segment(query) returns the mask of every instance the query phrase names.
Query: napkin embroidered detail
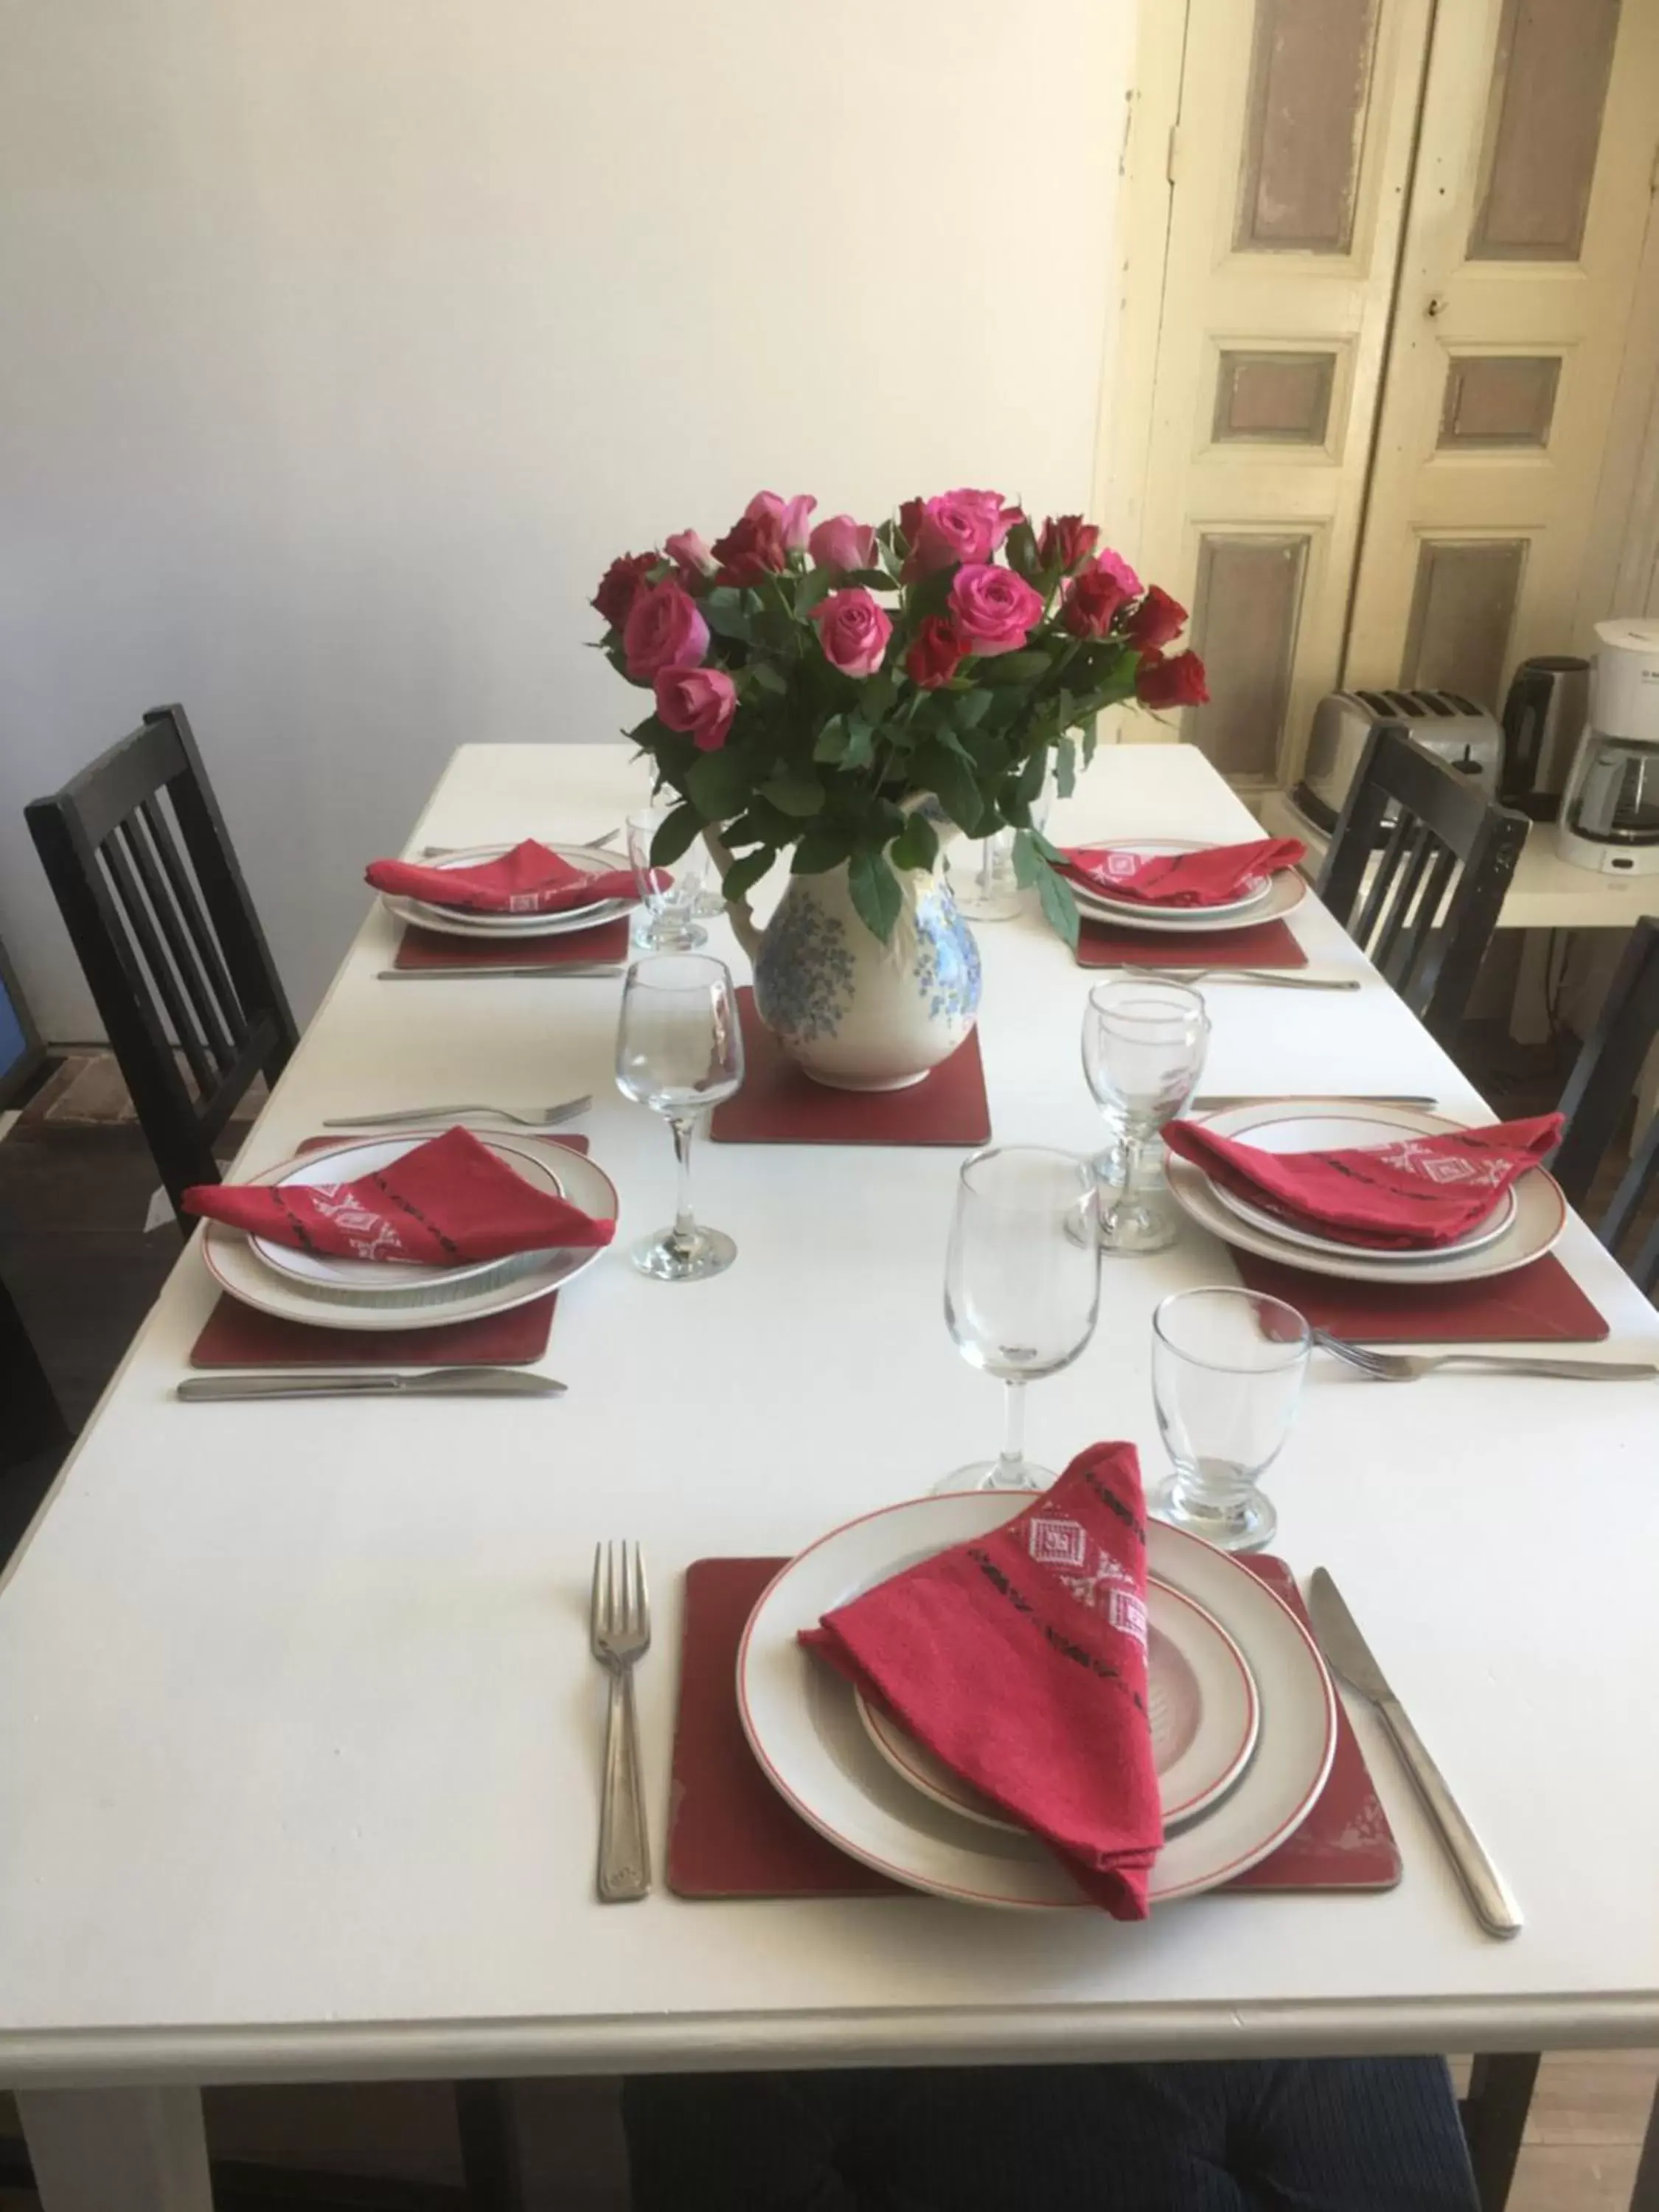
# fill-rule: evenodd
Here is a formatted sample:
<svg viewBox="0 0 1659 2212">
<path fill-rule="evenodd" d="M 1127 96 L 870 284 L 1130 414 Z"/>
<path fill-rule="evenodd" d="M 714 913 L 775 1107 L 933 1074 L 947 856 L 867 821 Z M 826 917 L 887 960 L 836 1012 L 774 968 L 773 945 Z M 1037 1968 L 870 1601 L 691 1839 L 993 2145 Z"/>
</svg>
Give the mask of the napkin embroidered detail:
<svg viewBox="0 0 1659 2212">
<path fill-rule="evenodd" d="M 495 860 L 472 866 L 443 869 L 394 860 L 375 860 L 366 870 L 366 881 L 380 891 L 461 911 L 527 915 L 550 914 L 614 899 L 634 899 L 637 891 L 632 868 L 587 871 L 530 838 Z"/>
<path fill-rule="evenodd" d="M 1069 872 L 1079 880 L 1115 897 L 1155 907 L 1200 908 L 1233 902 L 1259 888 L 1271 874 L 1296 865 L 1305 856 L 1306 846 L 1296 839 L 1266 839 L 1188 853 L 1151 854 L 1129 849 L 1087 848 L 1064 848 Z"/>
<path fill-rule="evenodd" d="M 1511 1184 L 1554 1150 L 1565 1117 L 1552 1115 L 1431 1136 L 1411 1135 L 1369 1147 L 1274 1153 L 1186 1121 L 1170 1123 L 1163 1133 L 1170 1149 L 1239 1196 L 1263 1204 L 1296 1223 L 1336 1232 L 1344 1241 L 1377 1249 L 1429 1249 L 1447 1244 L 1478 1228 Z"/>
<path fill-rule="evenodd" d="M 1163 1836 L 1148 1712 L 1146 1528 L 1139 1463 L 1132 1444 L 1104 1443 L 1079 1454 L 1050 1491 L 1004 1526 L 921 1563 L 829 1614 L 800 1641 L 882 1704 L 953 1771 L 1048 1844 L 1086 1893 L 1117 1918 L 1145 1917 L 1149 1875 Z"/>
<path fill-rule="evenodd" d="M 182 1194 L 185 1210 L 287 1246 L 327 1256 L 382 1262 L 455 1265 L 547 1249 L 599 1247 L 612 1241 L 614 1223 L 595 1219 L 564 1199 L 534 1187 L 461 1127 L 414 1147 L 385 1169 L 338 1183 L 194 1186 Z"/>
</svg>

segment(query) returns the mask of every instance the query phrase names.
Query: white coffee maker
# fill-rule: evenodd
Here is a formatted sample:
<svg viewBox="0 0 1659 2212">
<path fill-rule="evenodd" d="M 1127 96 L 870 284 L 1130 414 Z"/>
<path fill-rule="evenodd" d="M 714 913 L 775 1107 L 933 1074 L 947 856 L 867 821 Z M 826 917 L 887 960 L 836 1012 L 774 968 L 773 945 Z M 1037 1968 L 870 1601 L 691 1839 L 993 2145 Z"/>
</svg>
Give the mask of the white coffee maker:
<svg viewBox="0 0 1659 2212">
<path fill-rule="evenodd" d="M 1561 858 L 1580 867 L 1614 875 L 1659 874 L 1659 619 L 1620 618 L 1598 623 L 1589 717 L 1565 793 L 1555 831 Z"/>
</svg>

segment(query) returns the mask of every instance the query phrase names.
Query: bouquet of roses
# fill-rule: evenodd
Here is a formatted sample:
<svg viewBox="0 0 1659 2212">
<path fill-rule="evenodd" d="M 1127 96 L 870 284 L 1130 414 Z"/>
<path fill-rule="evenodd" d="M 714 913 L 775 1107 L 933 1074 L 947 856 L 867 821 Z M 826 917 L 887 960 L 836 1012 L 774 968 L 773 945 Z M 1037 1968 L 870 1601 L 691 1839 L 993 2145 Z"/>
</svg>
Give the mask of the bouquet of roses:
<svg viewBox="0 0 1659 2212">
<path fill-rule="evenodd" d="M 811 526 L 815 499 L 758 493 L 733 527 L 711 546 L 690 529 L 668 538 L 663 549 L 613 561 L 592 602 L 607 625 L 601 647 L 626 679 L 654 693 L 654 709 L 630 732 L 679 800 L 655 840 L 653 860 L 668 866 L 706 829 L 735 854 L 723 877 L 727 897 L 741 897 L 788 848 L 797 874 L 846 866 L 854 908 L 878 939 L 889 938 L 902 901 L 894 871 L 932 868 L 941 817 L 977 839 L 1012 827 L 1018 880 L 1037 885 L 1049 921 L 1073 944 L 1079 920 L 1054 849 L 1031 824 L 1052 760 L 1061 796 L 1073 788 L 1079 726 L 1087 761 L 1098 710 L 1133 697 L 1154 708 L 1205 701 L 1203 666 L 1194 652 L 1166 653 L 1186 622 L 1185 610 L 1101 544 L 1098 529 L 1075 515 L 1032 524 L 997 493 L 962 489 L 903 504 L 896 517 L 872 528 L 844 514 Z"/>
</svg>

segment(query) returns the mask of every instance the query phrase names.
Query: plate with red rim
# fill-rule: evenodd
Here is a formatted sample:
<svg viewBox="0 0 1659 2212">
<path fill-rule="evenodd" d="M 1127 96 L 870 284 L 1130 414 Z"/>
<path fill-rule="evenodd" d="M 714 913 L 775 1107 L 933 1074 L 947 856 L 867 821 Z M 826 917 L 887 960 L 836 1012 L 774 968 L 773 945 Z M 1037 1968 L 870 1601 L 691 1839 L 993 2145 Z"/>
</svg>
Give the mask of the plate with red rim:
<svg viewBox="0 0 1659 2212">
<path fill-rule="evenodd" d="M 1259 1730 L 1261 1707 L 1255 1680 L 1237 1644 L 1205 1608 L 1157 1577 L 1148 1577 L 1148 1710 L 1166 1834 L 1200 1816 L 1234 1785 L 1253 1754 Z M 1020 1826 L 931 1753 L 879 1705 L 855 1689 L 859 1717 L 877 1748 L 918 1789 L 966 1816 L 1018 1833 Z"/>
<path fill-rule="evenodd" d="M 922 1793 L 876 1749 L 860 1719 L 852 1686 L 799 1644 L 797 1632 L 909 1565 L 997 1528 L 1032 1503 L 1027 1493 L 973 1492 L 930 1495 L 875 1511 L 826 1534 L 785 1566 L 760 1596 L 744 1632 L 736 1668 L 738 1711 L 749 1744 L 767 1778 L 800 1816 L 848 1854 L 922 1892 L 963 1902 L 1008 1909 L 1095 1911 L 1051 1851 L 1031 1835 L 975 1820 Z M 1148 1524 L 1150 1571 L 1209 1613 L 1238 1647 L 1259 1690 L 1261 1717 L 1254 1754 L 1230 1790 L 1166 1841 L 1152 1874 L 1152 1902 L 1166 1903 L 1214 1887 L 1263 1860 L 1304 1820 L 1327 1782 L 1336 1743 L 1336 1694 L 1310 1634 L 1288 1607 L 1243 1565 L 1187 1533 L 1155 1522 Z"/>
<path fill-rule="evenodd" d="M 437 1327 L 511 1310 L 545 1296 L 593 1265 L 610 1247 L 568 1248 L 520 1255 L 500 1274 L 479 1279 L 470 1275 L 416 1287 L 399 1287 L 390 1263 L 382 1270 L 389 1279 L 381 1296 L 342 1289 L 321 1281 L 301 1282 L 267 1267 L 242 1231 L 205 1218 L 199 1243 L 204 1261 L 218 1287 L 240 1302 L 278 1317 L 333 1329 L 368 1332 Z M 532 1136 L 478 1134 L 488 1149 L 530 1180 L 544 1186 L 556 1178 L 565 1197 L 596 1219 L 617 1220 L 620 1205 L 615 1186 L 593 1161 L 567 1148 L 538 1143 Z M 355 1142 L 284 1161 L 246 1180 L 259 1187 L 282 1183 L 303 1167 L 334 1165 L 339 1170 L 363 1147 Z M 418 1134 L 406 1141 L 404 1150 L 427 1139 Z"/>
<path fill-rule="evenodd" d="M 1084 916 L 1114 926 L 1177 933 L 1235 930 L 1255 926 L 1292 911 L 1306 896 L 1307 884 L 1295 868 L 1282 868 L 1260 879 L 1260 888 L 1240 899 L 1213 906 L 1181 907 L 1117 898 L 1068 872 L 1066 878 Z M 1095 848 L 1152 856 L 1219 849 L 1215 841 L 1143 838 L 1096 840 L 1082 838 L 1073 841 L 1074 848 Z"/>
<path fill-rule="evenodd" d="M 1495 1206 L 1496 1222 L 1483 1223 L 1469 1237 L 1444 1247 L 1402 1254 L 1322 1238 L 1297 1225 L 1278 1222 L 1264 1210 L 1225 1192 L 1196 1164 L 1170 1155 L 1165 1170 L 1171 1194 L 1192 1218 L 1224 1241 L 1270 1260 L 1316 1273 L 1364 1282 L 1416 1285 L 1485 1279 L 1524 1267 L 1549 1251 L 1562 1235 L 1569 1214 L 1565 1195 L 1547 1170 L 1530 1168 L 1510 1186 L 1511 1204 Z M 1360 1100 L 1259 1100 L 1203 1116 L 1206 1129 L 1272 1149 L 1276 1131 L 1287 1139 L 1282 1149 L 1339 1148 L 1454 1133 L 1465 1125 L 1423 1109 Z"/>
<path fill-rule="evenodd" d="M 441 905 L 410 896 L 382 894 L 384 903 L 397 918 L 424 929 L 475 939 L 519 938 L 569 933 L 592 928 L 631 910 L 636 902 L 633 897 L 602 899 L 580 906 L 539 915 L 479 911 Z M 499 843 L 457 850 L 428 864 L 442 872 L 480 866 L 514 850 L 513 845 Z M 547 848 L 587 874 L 609 873 L 622 865 L 614 854 L 598 853 L 588 848 L 553 846 Z"/>
</svg>

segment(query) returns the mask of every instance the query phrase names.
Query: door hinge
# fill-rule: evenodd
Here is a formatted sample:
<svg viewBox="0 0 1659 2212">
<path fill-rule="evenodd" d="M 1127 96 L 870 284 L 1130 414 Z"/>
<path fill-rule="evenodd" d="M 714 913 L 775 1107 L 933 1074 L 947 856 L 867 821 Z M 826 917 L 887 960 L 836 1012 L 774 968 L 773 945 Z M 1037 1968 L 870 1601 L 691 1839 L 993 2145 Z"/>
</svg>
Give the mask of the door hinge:
<svg viewBox="0 0 1659 2212">
<path fill-rule="evenodd" d="M 1173 187 L 1176 182 L 1179 139 L 1179 125 L 1172 125 L 1169 130 L 1166 154 L 1166 180 Z"/>
<path fill-rule="evenodd" d="M 1656 144 L 1650 175 L 1650 197 L 1659 192 L 1659 144 Z"/>
</svg>

